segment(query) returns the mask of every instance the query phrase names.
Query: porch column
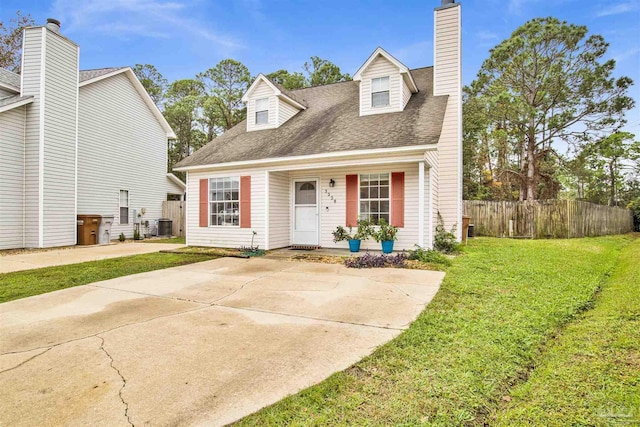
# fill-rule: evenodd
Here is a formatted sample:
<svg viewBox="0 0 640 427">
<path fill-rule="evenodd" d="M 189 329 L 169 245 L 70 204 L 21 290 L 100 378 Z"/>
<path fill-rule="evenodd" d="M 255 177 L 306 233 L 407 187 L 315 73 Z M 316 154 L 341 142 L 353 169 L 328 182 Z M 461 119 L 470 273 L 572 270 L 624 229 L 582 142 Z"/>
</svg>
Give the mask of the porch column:
<svg viewBox="0 0 640 427">
<path fill-rule="evenodd" d="M 424 247 L 425 225 L 425 181 L 425 163 L 421 160 L 418 164 L 418 181 L 419 187 L 418 191 L 419 195 L 418 206 L 418 244 L 420 247 Z"/>
<path fill-rule="evenodd" d="M 434 173 L 433 171 L 433 167 L 430 167 L 428 177 L 429 175 L 428 188 L 428 229 L 429 231 L 427 244 L 429 249 L 433 249 L 433 238 L 434 230 L 433 221 L 434 217 L 433 184 L 433 177 Z"/>
</svg>

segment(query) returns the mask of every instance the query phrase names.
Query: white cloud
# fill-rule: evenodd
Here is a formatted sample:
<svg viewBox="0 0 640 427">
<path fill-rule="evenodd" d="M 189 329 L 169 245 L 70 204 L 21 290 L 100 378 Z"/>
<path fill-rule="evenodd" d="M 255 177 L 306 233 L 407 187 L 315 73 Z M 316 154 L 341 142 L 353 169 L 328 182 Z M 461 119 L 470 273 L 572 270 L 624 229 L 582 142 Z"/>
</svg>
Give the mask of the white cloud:
<svg viewBox="0 0 640 427">
<path fill-rule="evenodd" d="M 638 10 L 640 7 L 640 2 L 636 1 L 631 1 L 624 3 L 620 3 L 613 5 L 608 6 L 600 10 L 597 14 L 598 17 L 610 16 L 615 15 L 622 14 Z"/>
<path fill-rule="evenodd" d="M 433 60 L 433 42 L 430 40 L 425 40 L 388 52 L 410 68 L 428 66 L 432 64 Z"/>
<path fill-rule="evenodd" d="M 182 2 L 158 0 L 55 0 L 52 13 L 62 21 L 63 29 L 66 33 L 89 31 L 125 39 L 132 37 L 169 38 L 198 37 L 226 49 L 234 49 L 240 47 L 239 43 L 232 38 L 217 32 L 211 27 L 213 25 L 193 17 L 199 13 L 187 2 Z"/>
</svg>

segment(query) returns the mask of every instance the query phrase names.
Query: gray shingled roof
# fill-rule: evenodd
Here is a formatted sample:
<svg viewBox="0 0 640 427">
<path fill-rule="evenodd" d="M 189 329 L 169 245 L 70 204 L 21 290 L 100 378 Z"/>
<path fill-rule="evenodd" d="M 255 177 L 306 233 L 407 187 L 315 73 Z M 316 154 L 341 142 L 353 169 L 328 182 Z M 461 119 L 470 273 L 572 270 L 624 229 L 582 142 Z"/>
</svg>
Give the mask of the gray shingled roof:
<svg viewBox="0 0 640 427">
<path fill-rule="evenodd" d="M 4 107 L 21 101 L 34 98 L 33 96 L 27 96 L 13 95 L 15 96 L 3 97 L 5 98 L 0 98 L 0 107 Z"/>
<path fill-rule="evenodd" d="M 176 167 L 183 167 L 283 157 L 296 156 L 365 149 L 390 148 L 438 143 L 448 96 L 433 96 L 433 67 L 410 70 L 420 91 L 413 95 L 402 112 L 359 116 L 359 87 L 357 82 L 345 82 L 291 91 L 309 108 L 301 111 L 277 129 L 246 132 L 246 121 L 242 122 L 177 164 Z"/>
<path fill-rule="evenodd" d="M 83 82 L 101 76 L 128 67 L 111 67 L 109 68 L 94 69 L 86 70 L 80 70 L 79 75 L 79 82 Z"/>
<path fill-rule="evenodd" d="M 4 85 L 8 86 L 18 91 L 20 90 L 20 75 L 12 72 L 6 69 L 0 68 L 0 82 Z"/>
</svg>

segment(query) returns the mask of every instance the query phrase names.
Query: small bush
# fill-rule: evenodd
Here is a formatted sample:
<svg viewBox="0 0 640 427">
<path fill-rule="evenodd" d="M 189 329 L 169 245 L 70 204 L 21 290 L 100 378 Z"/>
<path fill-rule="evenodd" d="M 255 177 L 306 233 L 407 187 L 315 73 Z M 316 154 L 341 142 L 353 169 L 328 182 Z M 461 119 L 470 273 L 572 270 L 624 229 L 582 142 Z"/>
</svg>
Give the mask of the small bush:
<svg viewBox="0 0 640 427">
<path fill-rule="evenodd" d="M 396 267 L 405 267 L 406 263 L 406 255 L 403 253 L 399 253 L 395 255 L 374 255 L 367 252 L 363 255 L 359 257 L 352 257 L 344 261 L 344 265 L 350 268 L 373 268 Z"/>
<path fill-rule="evenodd" d="M 126 239 L 126 235 L 125 237 L 124 233 L 120 233 L 118 240 L 121 242 L 124 242 Z"/>
<path fill-rule="evenodd" d="M 139 231 L 138 230 L 134 230 L 133 239 L 136 240 L 142 240 L 142 238 Z"/>
<path fill-rule="evenodd" d="M 439 264 L 447 266 L 451 265 L 451 260 L 437 250 L 433 250 L 422 248 L 416 245 L 415 249 L 408 251 L 407 256 L 409 260 L 415 260 L 419 261 L 423 263 L 435 264 Z"/>
<path fill-rule="evenodd" d="M 452 228 L 450 232 L 446 230 L 442 216 L 438 212 L 438 219 L 434 239 L 434 248 L 438 251 L 449 254 L 458 253 L 461 251 L 461 244 L 457 241 L 455 233 L 456 229 L 456 224 Z"/>
</svg>

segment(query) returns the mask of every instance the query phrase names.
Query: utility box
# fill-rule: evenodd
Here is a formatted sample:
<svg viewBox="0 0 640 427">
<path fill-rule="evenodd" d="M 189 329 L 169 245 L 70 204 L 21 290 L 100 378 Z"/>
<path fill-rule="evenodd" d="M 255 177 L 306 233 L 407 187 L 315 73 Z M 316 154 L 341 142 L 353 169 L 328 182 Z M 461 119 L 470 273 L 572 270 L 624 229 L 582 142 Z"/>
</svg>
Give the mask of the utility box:
<svg viewBox="0 0 640 427">
<path fill-rule="evenodd" d="M 77 215 L 77 245 L 94 245 L 98 244 L 99 228 L 101 219 L 101 215 Z"/>
<path fill-rule="evenodd" d="M 158 236 L 168 236 L 168 237 L 172 236 L 172 220 L 167 218 L 160 218 L 158 221 Z"/>
<path fill-rule="evenodd" d="M 102 245 L 106 245 L 110 244 L 111 238 L 111 227 L 114 221 L 114 215 L 108 215 L 106 216 L 101 216 L 101 219 L 98 231 L 98 244 Z"/>
</svg>

